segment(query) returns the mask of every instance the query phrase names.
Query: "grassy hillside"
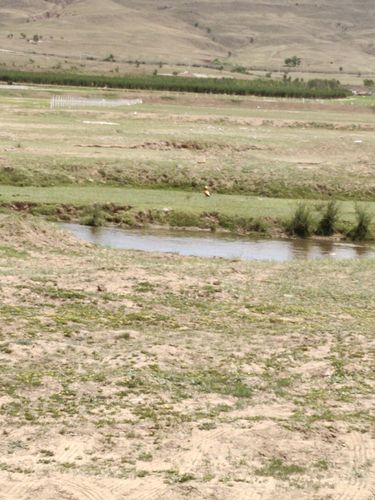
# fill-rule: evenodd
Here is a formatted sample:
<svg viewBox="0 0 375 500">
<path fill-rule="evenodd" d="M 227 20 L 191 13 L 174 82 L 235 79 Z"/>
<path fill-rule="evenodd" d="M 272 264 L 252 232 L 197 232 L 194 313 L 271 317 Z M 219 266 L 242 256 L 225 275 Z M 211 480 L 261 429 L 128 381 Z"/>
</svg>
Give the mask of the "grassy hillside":
<svg viewBox="0 0 375 500">
<path fill-rule="evenodd" d="M 0 60 L 18 65 L 35 64 L 45 67 L 52 64 L 68 67 L 72 64 L 97 65 L 112 54 L 115 61 L 108 61 L 104 69 L 109 70 L 128 61 L 165 62 L 169 64 L 207 64 L 218 58 L 221 63 L 237 64 L 276 71 L 282 68 L 285 58 L 296 55 L 302 58 L 301 71 L 362 72 L 370 73 L 375 71 L 375 46 L 373 42 L 375 6 L 372 0 L 333 0 L 327 2 L 259 0 L 255 2 L 223 0 L 204 0 L 200 2 L 133 0 L 7 0 L 0 4 Z"/>
</svg>

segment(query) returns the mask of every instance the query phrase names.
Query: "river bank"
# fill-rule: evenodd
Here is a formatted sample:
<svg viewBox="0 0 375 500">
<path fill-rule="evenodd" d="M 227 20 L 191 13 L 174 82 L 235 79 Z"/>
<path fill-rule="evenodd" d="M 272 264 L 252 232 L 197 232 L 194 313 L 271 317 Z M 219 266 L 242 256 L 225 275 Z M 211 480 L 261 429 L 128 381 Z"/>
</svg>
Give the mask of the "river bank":
<svg viewBox="0 0 375 500">
<path fill-rule="evenodd" d="M 38 187 L 0 186 L 0 206 L 1 210 L 39 215 L 53 221 L 77 223 L 95 226 L 110 225 L 123 228 L 135 228 L 158 227 L 187 229 L 191 228 L 215 232 L 227 232 L 238 235 L 254 235 L 277 238 L 290 236 L 288 226 L 298 207 L 303 203 L 311 217 L 311 236 L 316 237 L 317 229 L 326 209 L 328 202 L 324 200 L 308 200 L 272 198 L 237 195 L 213 194 L 211 198 L 207 198 L 200 192 L 190 193 L 174 190 L 119 188 L 104 186 L 74 186 Z M 375 202 L 370 202 L 359 204 L 349 201 L 337 201 L 338 215 L 333 240 L 348 239 L 348 235 L 356 223 L 356 207 L 361 206 L 375 221 Z M 369 234 L 374 233 L 375 225 L 372 221 Z"/>
</svg>

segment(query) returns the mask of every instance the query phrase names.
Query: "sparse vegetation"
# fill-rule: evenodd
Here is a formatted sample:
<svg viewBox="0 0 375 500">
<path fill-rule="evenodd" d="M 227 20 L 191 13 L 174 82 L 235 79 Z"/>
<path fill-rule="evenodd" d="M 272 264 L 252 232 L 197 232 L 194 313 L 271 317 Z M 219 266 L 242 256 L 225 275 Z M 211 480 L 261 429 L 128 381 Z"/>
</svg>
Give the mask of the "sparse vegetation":
<svg viewBox="0 0 375 500">
<path fill-rule="evenodd" d="M 373 244 L 335 242 L 348 237 L 357 242 L 375 237 L 375 172 L 372 160 L 375 143 L 375 100 L 371 87 L 346 99 L 320 100 L 350 95 L 337 79 L 342 54 L 336 50 L 342 38 L 348 48 L 340 78 L 347 88 L 362 88 L 374 49 L 372 43 L 349 44 L 355 38 L 366 40 L 360 20 L 369 18 L 370 8 L 349 7 L 343 19 L 356 19 L 356 29 L 336 19 L 338 0 L 320 6 L 319 17 L 308 15 L 308 36 L 303 36 L 305 3 L 260 3 L 250 12 L 243 4 L 217 3 L 211 17 L 211 2 L 132 2 L 132 16 L 124 2 L 90 2 L 90 19 L 104 24 L 95 38 L 92 21 L 84 23 L 84 1 L 10 2 L 3 17 L 0 74 L 9 85 L 0 85 L 0 403 L 1 434 L 0 496 L 50 498 L 202 498 L 241 499 L 249 496 L 290 499 L 358 497 L 369 498 L 374 494 L 373 466 L 375 462 L 373 353 L 375 260 Z M 254 233 L 260 237 L 293 238 L 288 241 L 253 242 L 267 259 L 266 247 L 284 249 L 279 262 L 186 257 L 168 253 L 119 250 L 83 243 L 48 221 L 61 221 L 132 228 L 172 226 L 179 235 L 185 227 L 195 227 L 211 242 L 209 231 L 236 233 L 238 248 Z M 51 95 L 72 95 L 96 99 L 142 98 L 142 104 L 117 108 L 50 109 Z M 275 24 L 284 34 L 278 51 L 263 41 Z M 280 47 L 298 47 L 298 54 L 280 68 Z M 311 35 L 314 31 L 319 39 L 312 59 Z M 83 234 L 99 235 L 105 231 L 81 227 Z M 15 27 L 26 35 L 7 38 Z M 322 45 L 321 40 L 334 36 L 336 43 Z M 133 36 L 130 28 L 136 21 L 138 36 Z M 311 235 L 316 241 L 296 241 Z M 327 74 L 318 70 L 330 63 Z M 10 71 L 20 66 L 30 72 Z"/>
<path fill-rule="evenodd" d="M 276 478 L 283 480 L 287 479 L 290 475 L 297 474 L 301 474 L 305 472 L 305 468 L 299 465 L 295 464 L 285 464 L 282 459 L 276 458 L 278 459 L 272 459 L 268 464 L 261 468 L 256 470 L 255 473 L 260 476 L 268 476 Z"/>
<path fill-rule="evenodd" d="M 37 477 L 39 498 L 60 497 L 62 491 L 90 491 L 105 498 L 109 483 L 115 479 L 117 495 L 129 494 L 129 483 L 136 494 L 148 494 L 150 482 L 164 492 L 184 492 L 199 486 L 201 495 L 208 498 L 214 483 L 217 496 L 248 494 L 249 487 L 262 493 L 266 484 L 272 494 L 325 495 L 327 481 L 341 489 L 341 478 L 351 474 L 354 460 L 361 472 L 360 483 L 362 491 L 371 493 L 372 484 L 368 460 L 372 452 L 372 372 L 367 350 L 373 331 L 373 285 L 375 269 L 373 260 L 341 261 L 296 261 L 284 264 L 203 259 L 104 249 L 80 244 L 76 239 L 31 216 L 0 216 L 0 239 L 6 247 L 0 258 L 6 285 L 0 288 L 1 333 L 0 338 L 1 375 L 2 457 L 0 480 L 3 491 L 9 491 L 17 476 L 17 492 Z M 358 447 L 365 451 L 358 456 Z M 60 481 L 62 471 L 66 482 Z"/>
</svg>

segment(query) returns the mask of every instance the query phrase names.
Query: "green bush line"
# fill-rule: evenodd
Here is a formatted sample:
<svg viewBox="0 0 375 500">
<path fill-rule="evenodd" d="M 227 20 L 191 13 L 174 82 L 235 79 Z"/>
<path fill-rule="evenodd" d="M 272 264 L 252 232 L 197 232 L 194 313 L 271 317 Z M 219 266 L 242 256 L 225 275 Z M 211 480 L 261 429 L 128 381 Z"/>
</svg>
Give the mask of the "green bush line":
<svg viewBox="0 0 375 500">
<path fill-rule="evenodd" d="M 306 82 L 300 80 L 296 81 L 286 80 L 282 81 L 257 79 L 253 80 L 245 80 L 225 78 L 221 79 L 213 78 L 200 78 L 154 75 L 129 75 L 119 76 L 89 75 L 69 73 L 37 72 L 27 72 L 14 70 L 0 69 L 0 80 L 9 83 L 16 82 L 42 84 L 48 84 L 113 88 L 146 90 L 175 91 L 203 93 L 215 93 L 245 95 L 253 95 L 275 97 L 338 98 L 349 96 L 350 92 L 335 81 L 329 81 L 321 80 Z"/>
</svg>

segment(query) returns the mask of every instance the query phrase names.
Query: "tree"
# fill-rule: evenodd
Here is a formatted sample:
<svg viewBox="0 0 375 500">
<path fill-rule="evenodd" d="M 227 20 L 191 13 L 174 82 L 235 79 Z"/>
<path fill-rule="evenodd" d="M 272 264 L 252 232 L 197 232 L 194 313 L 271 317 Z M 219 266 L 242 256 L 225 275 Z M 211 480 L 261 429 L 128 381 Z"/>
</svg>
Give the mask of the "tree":
<svg viewBox="0 0 375 500">
<path fill-rule="evenodd" d="M 294 56 L 292 57 L 287 58 L 284 60 L 284 64 L 289 67 L 296 67 L 300 65 L 301 63 L 301 58 L 297 57 L 298 56 Z"/>
</svg>

